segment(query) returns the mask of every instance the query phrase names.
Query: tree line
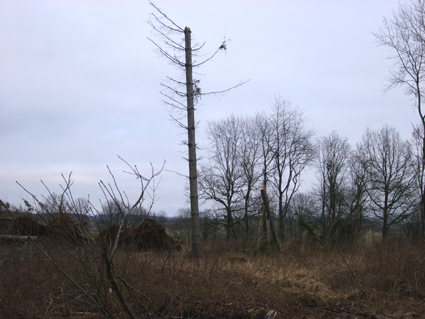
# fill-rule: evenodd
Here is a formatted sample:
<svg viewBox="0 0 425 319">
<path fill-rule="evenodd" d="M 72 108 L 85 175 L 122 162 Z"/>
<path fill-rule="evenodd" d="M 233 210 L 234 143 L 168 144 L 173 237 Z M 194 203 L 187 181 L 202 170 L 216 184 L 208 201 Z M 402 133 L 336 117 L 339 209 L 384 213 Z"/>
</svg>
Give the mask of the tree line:
<svg viewBox="0 0 425 319">
<path fill-rule="evenodd" d="M 411 96 L 421 122 L 413 128 L 413 137 L 409 140 L 403 140 L 396 128 L 388 125 L 376 131 L 367 128 L 360 143 L 352 148 L 347 139 L 334 132 L 313 142 L 313 131 L 306 129 L 304 114 L 281 99 L 276 100 L 270 113 L 243 118 L 234 116 L 209 124 L 208 131 L 211 147 L 207 163 L 200 168 L 199 183 L 201 198 L 213 202 L 215 211 L 225 227 L 227 240 L 238 237 L 238 229 L 250 237 L 251 226 L 250 219 L 260 218 L 259 227 L 265 235 L 267 231 L 267 217 L 272 230 L 273 220 L 277 220 L 279 236 L 284 237 L 293 232 L 293 221 L 310 236 L 330 240 L 355 237 L 370 221 L 379 221 L 382 236 L 386 237 L 395 226 L 401 224 L 411 233 L 425 235 L 425 114 L 422 107 L 423 101 L 422 89 L 425 65 L 425 0 L 413 0 L 409 3 L 401 4 L 391 18 L 384 17 L 383 26 L 374 34 L 380 45 L 390 48 L 392 55 L 388 57 L 394 62 L 388 81 L 386 89 L 401 87 Z M 314 167 L 317 174 L 316 183 L 310 192 L 305 193 L 299 192 L 302 174 L 308 166 Z M 259 194 L 255 190 L 261 186 L 270 193 L 274 217 L 266 216 L 262 208 Z"/>
<path fill-rule="evenodd" d="M 276 231 L 281 238 L 303 232 L 310 236 L 329 240 L 352 238 L 373 221 L 379 221 L 381 232 L 384 238 L 399 224 L 409 225 L 409 232 L 425 235 L 425 138 L 424 134 L 425 116 L 422 107 L 422 89 L 425 49 L 425 0 L 415 0 L 408 4 L 401 4 L 391 19 L 384 18 L 384 25 L 375 35 L 380 44 L 390 48 L 394 54 L 391 58 L 395 63 L 388 82 L 388 90 L 401 85 L 412 98 L 421 120 L 420 125 L 414 127 L 411 140 L 402 140 L 396 128 L 387 125 L 376 131 L 369 129 L 365 131 L 361 142 L 354 147 L 349 144 L 347 139 L 334 132 L 328 136 L 315 139 L 313 130 L 307 128 L 305 116 L 300 110 L 281 98 L 277 98 L 269 112 L 243 117 L 231 116 L 226 119 L 208 123 L 208 134 L 211 146 L 204 164 L 197 168 L 196 145 L 194 137 L 195 128 L 193 115 L 194 105 L 202 96 L 218 92 L 201 93 L 198 80 L 191 78 L 192 67 L 197 67 L 213 58 L 218 51 L 227 49 L 224 41 L 206 61 L 193 64 L 190 57 L 204 46 L 190 45 L 190 29 L 179 27 L 154 5 L 157 14 L 151 16 L 150 24 L 163 42 L 157 43 L 151 40 L 162 55 L 186 72 L 185 82 L 169 79 L 176 87 L 164 84 L 166 103 L 179 111 L 187 112 L 188 124 L 182 123 L 182 117 L 173 117 L 188 133 L 188 151 L 191 209 L 191 234 L 193 256 L 199 256 L 201 252 L 198 198 L 213 203 L 212 209 L 206 212 L 211 222 L 223 228 L 227 241 L 245 236 L 249 238 L 260 232 L 265 236 L 277 223 Z M 123 226 L 123 220 L 134 213 L 141 202 L 146 190 L 143 184 L 140 197 L 133 206 L 122 196 L 118 198 L 109 185 L 100 184 L 107 198 L 111 198 L 123 218 L 119 223 Z M 307 168 L 312 168 L 317 172 L 316 182 L 308 193 L 299 191 Z M 258 192 L 260 188 L 269 195 L 273 216 L 266 214 L 261 196 Z M 170 34 L 185 35 L 185 46 L 178 40 L 174 41 Z M 136 169 L 135 176 L 141 175 Z"/>
<path fill-rule="evenodd" d="M 347 138 L 339 136 L 335 131 L 328 136 L 315 138 L 313 130 L 308 128 L 306 118 L 299 108 L 280 98 L 276 98 L 270 111 L 242 117 L 232 115 L 224 119 L 209 122 L 207 132 L 210 146 L 206 158 L 199 171 L 199 190 L 201 199 L 211 204 L 212 209 L 207 212 L 224 226 L 227 241 L 242 237 L 251 238 L 257 234 L 266 234 L 269 223 L 259 191 L 263 186 L 268 192 L 273 213 L 272 222 L 277 223 L 276 230 L 280 238 L 304 234 L 327 241 L 352 239 L 366 227 L 375 227 L 378 222 L 383 238 L 397 225 L 409 223 L 411 231 L 424 235 L 423 216 L 420 209 L 421 197 L 420 171 L 422 160 L 421 144 L 423 139 L 423 129 L 415 127 L 411 140 L 403 140 L 396 128 L 386 125 L 378 130 L 366 129 L 360 142 L 354 147 L 350 145 Z M 308 168 L 315 173 L 314 183 L 307 192 L 299 191 Z"/>
</svg>

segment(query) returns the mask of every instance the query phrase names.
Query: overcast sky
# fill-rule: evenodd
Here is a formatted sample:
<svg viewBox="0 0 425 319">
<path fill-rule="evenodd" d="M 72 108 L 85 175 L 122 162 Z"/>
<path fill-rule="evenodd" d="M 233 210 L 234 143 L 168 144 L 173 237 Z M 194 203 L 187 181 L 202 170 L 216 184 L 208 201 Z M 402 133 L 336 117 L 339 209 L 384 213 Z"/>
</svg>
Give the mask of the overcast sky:
<svg viewBox="0 0 425 319">
<path fill-rule="evenodd" d="M 141 173 L 150 175 L 150 162 L 158 169 L 165 159 L 166 165 L 156 195 L 155 211 L 165 211 L 172 216 L 179 208 L 188 206 L 185 196 L 185 178 L 178 174 L 187 174 L 188 166 L 184 159 L 187 149 L 181 142 L 186 134 L 170 119 L 169 109 L 162 101 L 160 82 L 170 76 L 181 78 L 182 74 L 159 55 L 147 37 L 156 39 L 147 21 L 153 9 L 147 1 L 30 1 L 0 0 L 0 198 L 16 205 L 29 198 L 16 181 L 38 196 L 47 194 L 40 179 L 54 192 L 60 192 L 61 175 L 72 173 L 74 198 L 89 196 L 94 203 L 104 199 L 98 185 L 99 181 L 111 182 L 107 165 L 115 175 L 121 188 L 132 200 L 136 199 L 140 182 L 122 171 L 127 167 L 117 156 L 138 167 Z M 203 50 L 205 57 L 219 46 L 225 37 L 228 41 L 228 50 L 198 70 L 203 92 L 224 89 L 246 80 L 251 81 L 221 97 L 205 97 L 197 107 L 198 142 L 201 149 L 206 147 L 205 130 L 207 122 L 232 115 L 250 115 L 269 109 L 275 97 L 279 96 L 302 109 L 317 137 L 328 135 L 334 130 L 348 139 L 353 148 L 359 142 L 366 128 L 379 129 L 386 124 L 395 126 L 406 140 L 410 138 L 413 124 L 419 119 L 409 97 L 400 88 L 384 93 L 383 89 L 393 63 L 387 59 L 390 53 L 387 48 L 378 46 L 372 32 L 378 32 L 384 16 L 390 17 L 400 2 L 391 0 L 275 1 L 215 1 L 155 1 L 156 5 L 181 27 L 190 26 L 194 42 L 207 42 Z"/>
</svg>

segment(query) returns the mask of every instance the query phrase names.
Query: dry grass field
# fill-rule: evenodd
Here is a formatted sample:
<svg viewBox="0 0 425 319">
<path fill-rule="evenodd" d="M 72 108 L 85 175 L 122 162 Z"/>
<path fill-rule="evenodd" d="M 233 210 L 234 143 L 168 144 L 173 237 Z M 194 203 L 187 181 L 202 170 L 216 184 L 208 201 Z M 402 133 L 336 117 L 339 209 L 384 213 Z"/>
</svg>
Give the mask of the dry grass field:
<svg viewBox="0 0 425 319">
<path fill-rule="evenodd" d="M 267 318 L 325 318 L 425 318 L 425 240 L 390 239 L 383 241 L 369 233 L 351 246 L 323 246 L 308 241 L 283 243 L 283 252 L 257 252 L 242 243 L 217 243 L 205 244 L 203 258 L 192 260 L 184 246 L 181 251 L 155 252 L 119 251 L 114 258 L 114 273 L 129 306 L 137 318 Z M 45 242 L 37 243 L 0 245 L 0 318 L 129 318 L 115 292 L 111 289 L 101 257 L 95 249 Z"/>
</svg>

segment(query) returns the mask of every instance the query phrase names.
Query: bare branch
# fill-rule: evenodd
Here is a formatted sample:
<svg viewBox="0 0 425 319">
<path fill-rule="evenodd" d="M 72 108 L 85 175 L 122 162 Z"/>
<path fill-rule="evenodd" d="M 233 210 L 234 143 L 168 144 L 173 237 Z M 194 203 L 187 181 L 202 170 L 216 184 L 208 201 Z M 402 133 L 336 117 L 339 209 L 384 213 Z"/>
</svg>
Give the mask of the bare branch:
<svg viewBox="0 0 425 319">
<path fill-rule="evenodd" d="M 163 24 L 163 25 L 168 27 L 171 30 L 178 32 L 184 33 L 184 29 L 179 26 L 173 21 L 161 10 L 151 2 L 150 3 L 165 19 L 175 27 L 176 28 L 173 28 L 167 25 Z M 157 19 L 158 22 L 160 22 L 160 19 Z M 156 16 L 155 17 L 156 19 Z"/>
<path fill-rule="evenodd" d="M 226 51 L 227 49 L 227 47 L 226 40 L 224 40 L 221 45 L 217 48 L 217 50 L 206 59 L 201 62 L 197 63 L 194 63 L 193 67 L 198 67 L 206 63 L 214 58 L 218 52 L 222 50 Z M 199 51 L 205 44 L 204 42 L 199 48 Z"/>
<path fill-rule="evenodd" d="M 230 88 L 218 91 L 213 91 L 204 93 L 200 93 L 201 96 L 208 95 L 218 95 L 223 94 L 229 91 L 239 87 L 249 82 L 249 80 L 245 80 L 247 81 L 240 82 L 234 86 L 230 87 Z"/>
<path fill-rule="evenodd" d="M 186 65 L 178 59 L 174 54 L 174 56 L 170 54 L 154 41 L 149 38 L 147 39 L 152 42 L 158 49 L 161 55 L 165 57 L 173 63 L 181 67 L 183 67 Z"/>
</svg>

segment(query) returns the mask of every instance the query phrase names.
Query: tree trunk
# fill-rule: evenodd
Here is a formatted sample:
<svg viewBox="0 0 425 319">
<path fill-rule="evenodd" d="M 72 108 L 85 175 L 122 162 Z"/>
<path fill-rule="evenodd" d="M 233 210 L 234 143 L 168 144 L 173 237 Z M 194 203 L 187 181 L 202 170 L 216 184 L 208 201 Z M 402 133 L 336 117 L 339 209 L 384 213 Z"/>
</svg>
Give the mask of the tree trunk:
<svg viewBox="0 0 425 319">
<path fill-rule="evenodd" d="M 322 206 L 321 209 L 321 220 L 323 229 L 322 230 L 322 237 L 325 242 L 328 238 L 327 239 L 327 234 L 326 211 L 326 184 L 324 180 L 323 185 Z M 323 177 L 324 179 L 324 176 Z"/>
<path fill-rule="evenodd" d="M 249 185 L 248 188 L 247 193 L 244 200 L 244 209 L 245 211 L 244 215 L 245 227 L 245 238 L 248 239 L 249 237 L 249 213 L 248 215 L 249 207 L 249 200 L 251 191 L 251 187 Z"/>
<path fill-rule="evenodd" d="M 279 191 L 278 202 L 279 200 L 278 207 L 278 233 L 280 238 L 283 239 L 284 237 L 284 209 L 283 196 L 283 192 Z M 281 189 L 281 181 L 279 181 L 279 189 Z"/>
<path fill-rule="evenodd" d="M 387 237 L 388 233 L 388 215 L 386 211 L 384 211 L 383 221 L 382 232 L 382 237 L 385 238 Z"/>
<path fill-rule="evenodd" d="M 421 191 L 423 192 L 421 198 L 420 206 L 421 222 L 421 233 L 422 237 L 425 237 L 425 190 Z"/>
<path fill-rule="evenodd" d="M 200 257 L 202 249 L 201 242 L 199 216 L 198 191 L 197 176 L 197 160 L 196 151 L 195 128 L 194 99 L 193 81 L 192 74 L 192 58 L 191 35 L 190 27 L 186 27 L 184 31 L 185 37 L 185 55 L 186 61 L 185 65 L 186 73 L 186 85 L 187 107 L 187 115 L 188 149 L 190 196 L 191 216 L 192 249 L 192 257 Z"/>
<path fill-rule="evenodd" d="M 233 226 L 233 221 L 231 208 L 230 206 L 226 206 L 227 221 L 226 226 L 226 241 L 230 241 L 233 235 L 234 240 L 235 238 L 236 240 Z"/>
<path fill-rule="evenodd" d="M 267 214 L 265 210 L 266 209 L 263 209 L 262 218 L 262 235 L 265 240 L 267 237 Z M 263 179 L 264 177 L 263 183 L 263 187 L 265 190 L 267 183 L 267 167 L 264 167 L 263 170 Z"/>
<path fill-rule="evenodd" d="M 421 119 L 423 129 L 422 142 L 422 161 L 421 174 L 422 172 L 421 181 L 422 185 L 421 186 L 421 197 L 420 208 L 421 226 L 422 236 L 425 236 L 425 184 L 423 178 L 423 171 L 425 168 L 425 118 L 422 112 L 422 106 L 421 101 L 422 103 L 421 94 L 421 87 L 419 82 L 416 82 L 417 93 L 417 102 L 418 112 Z"/>
<path fill-rule="evenodd" d="M 268 216 L 269 220 L 270 230 L 272 234 L 273 241 L 274 241 L 279 251 L 281 251 L 281 245 L 275 230 L 269 202 L 265 187 L 263 186 L 262 190 L 261 188 L 261 193 L 265 208 L 265 210 Z"/>
<path fill-rule="evenodd" d="M 423 129 L 424 135 L 422 138 L 422 158 L 421 177 L 421 181 L 420 179 L 421 185 L 421 191 L 420 189 L 421 195 L 420 207 L 421 227 L 421 234 L 424 238 L 425 236 L 425 184 L 423 179 L 425 166 L 425 123 L 423 120 Z M 420 99 L 419 102 L 420 104 Z"/>
<path fill-rule="evenodd" d="M 264 208 L 262 211 L 262 237 L 265 239 L 267 239 L 267 214 Z"/>
</svg>

